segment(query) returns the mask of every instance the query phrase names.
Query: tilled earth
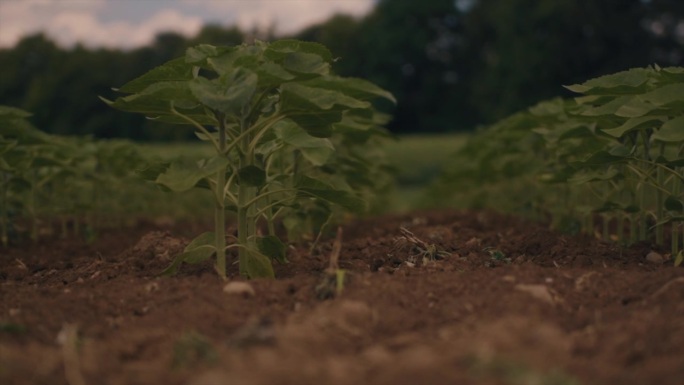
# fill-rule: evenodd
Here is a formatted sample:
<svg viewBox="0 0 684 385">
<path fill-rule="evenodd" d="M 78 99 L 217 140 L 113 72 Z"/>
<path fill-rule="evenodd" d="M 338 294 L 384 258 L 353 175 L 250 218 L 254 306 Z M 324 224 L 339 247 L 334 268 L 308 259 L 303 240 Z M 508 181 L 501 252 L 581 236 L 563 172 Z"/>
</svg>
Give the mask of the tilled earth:
<svg viewBox="0 0 684 385">
<path fill-rule="evenodd" d="M 343 291 L 333 299 L 320 299 L 335 290 L 321 291 L 334 240 L 329 238 L 310 254 L 307 244 L 289 249 L 289 264 L 276 266 L 277 280 L 240 281 L 233 264 L 229 282 L 220 281 L 210 264 L 183 267 L 177 276 L 166 278 L 157 275 L 202 227 L 195 226 L 141 224 L 136 228 L 102 234 L 95 243 L 61 240 L 0 250 L 0 384 L 15 384 L 186 384 L 191 385 L 250 384 L 565 384 L 681 384 L 684 379 L 684 269 L 673 267 L 667 255 L 654 255 L 646 244 L 623 249 L 588 237 L 570 237 L 550 231 L 547 226 L 489 212 L 443 211 L 360 220 L 344 226 L 339 266 L 346 271 Z"/>
</svg>

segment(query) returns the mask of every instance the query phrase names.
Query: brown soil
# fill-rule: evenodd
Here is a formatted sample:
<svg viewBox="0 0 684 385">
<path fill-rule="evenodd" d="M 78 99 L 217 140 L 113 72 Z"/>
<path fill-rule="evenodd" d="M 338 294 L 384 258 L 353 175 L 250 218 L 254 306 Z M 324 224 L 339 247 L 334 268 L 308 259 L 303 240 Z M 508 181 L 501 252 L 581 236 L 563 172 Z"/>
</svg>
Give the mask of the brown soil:
<svg viewBox="0 0 684 385">
<path fill-rule="evenodd" d="M 571 237 L 552 232 L 547 227 L 498 214 L 442 211 L 380 217 L 345 226 L 339 266 L 347 271 L 343 293 L 332 299 L 320 300 L 320 287 L 333 245 L 332 238 L 310 255 L 306 247 L 291 248 L 289 264 L 276 266 L 277 280 L 252 280 L 238 295 L 224 292 L 224 285 L 210 265 L 184 266 L 179 275 L 167 279 L 155 276 L 199 229 L 179 226 L 162 227 L 144 224 L 128 231 L 104 233 L 94 244 L 65 240 L 0 250 L 0 384 L 177 384 L 200 385 L 239 384 L 592 384 L 680 384 L 684 376 L 684 270 L 646 259 L 650 249 L 644 245 L 623 249 L 586 237 Z M 430 250 L 419 251 L 410 239 L 412 234 Z"/>
</svg>

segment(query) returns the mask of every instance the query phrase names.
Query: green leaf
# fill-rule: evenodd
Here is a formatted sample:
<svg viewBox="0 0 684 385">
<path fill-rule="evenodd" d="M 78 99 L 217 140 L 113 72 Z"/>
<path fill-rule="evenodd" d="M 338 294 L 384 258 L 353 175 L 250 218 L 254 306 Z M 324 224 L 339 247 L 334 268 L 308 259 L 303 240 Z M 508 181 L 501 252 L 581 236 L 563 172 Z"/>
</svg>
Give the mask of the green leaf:
<svg viewBox="0 0 684 385">
<path fill-rule="evenodd" d="M 583 116 L 596 116 L 615 115 L 619 109 L 632 100 L 635 96 L 620 96 L 604 104 L 594 107 L 586 105 L 581 109 L 579 114 Z"/>
<path fill-rule="evenodd" d="M 684 83 L 666 85 L 644 94 L 636 96 L 629 102 L 616 111 L 616 116 L 629 117 L 640 117 L 652 112 L 657 111 L 668 106 L 679 104 L 680 110 L 684 104 Z"/>
<path fill-rule="evenodd" d="M 210 258 L 216 253 L 216 249 L 214 245 L 215 239 L 215 233 L 211 232 L 206 232 L 201 234 L 194 239 L 184 248 L 184 252 L 176 256 L 171 264 L 166 269 L 161 272 L 161 275 L 175 275 L 183 263 L 195 264 L 200 263 Z"/>
<path fill-rule="evenodd" d="M 281 102 L 284 111 L 318 109 L 329 110 L 335 107 L 344 109 L 353 108 L 365 109 L 371 107 L 370 103 L 348 96 L 339 91 L 317 87 L 313 87 L 298 83 L 285 83 L 281 88 L 282 95 Z"/>
<path fill-rule="evenodd" d="M 634 131 L 638 131 L 642 129 L 648 128 L 652 128 L 656 125 L 660 125 L 665 118 L 664 116 L 645 116 L 641 117 L 629 119 L 622 125 L 614 128 L 601 130 L 605 133 L 616 138 L 620 138 L 626 133 Z"/>
<path fill-rule="evenodd" d="M 229 74 L 218 79 L 211 80 L 201 77 L 194 79 L 190 84 L 190 89 L 195 97 L 204 105 L 216 111 L 231 115 L 239 115 L 241 111 L 251 100 L 256 90 L 258 78 L 256 74 L 252 72 L 238 69 Z"/>
<path fill-rule="evenodd" d="M 660 129 L 655 132 L 652 137 L 653 139 L 665 142 L 684 142 L 684 116 L 679 116 L 665 122 Z"/>
<path fill-rule="evenodd" d="M 653 75 L 654 71 L 650 69 L 638 68 L 600 77 L 586 81 L 585 83 L 568 86 L 564 87 L 574 92 L 594 95 L 611 94 L 615 95 L 618 94 L 637 93 L 645 91 L 649 82 Z"/>
<path fill-rule="evenodd" d="M 578 185 L 596 181 L 602 181 L 611 180 L 618 176 L 619 172 L 613 168 L 604 171 L 603 170 L 597 171 L 589 171 L 576 174 L 567 180 L 570 183 L 576 184 Z"/>
<path fill-rule="evenodd" d="M 199 63 L 205 61 L 206 59 L 215 57 L 221 55 L 225 54 L 227 52 L 231 52 L 237 49 L 237 47 L 219 47 L 211 45 L 205 44 L 201 44 L 196 46 L 188 48 L 186 51 L 186 54 L 184 58 L 186 63 Z"/>
<path fill-rule="evenodd" d="M 299 192 L 304 194 L 304 196 L 312 196 L 340 206 L 352 212 L 363 212 L 366 208 L 366 202 L 350 192 L 333 188 L 333 187 L 319 180 L 304 176 L 299 176 L 296 185 Z"/>
<path fill-rule="evenodd" d="M 301 52 L 294 52 L 286 55 L 282 63 L 283 67 L 287 70 L 297 73 L 308 74 L 315 74 L 322 75 L 330 73 L 330 64 L 317 54 Z"/>
<path fill-rule="evenodd" d="M 287 263 L 288 261 L 286 257 L 287 249 L 287 245 L 282 242 L 279 237 L 273 236 L 266 236 L 257 238 L 257 245 L 260 252 L 268 257 L 281 263 Z"/>
<path fill-rule="evenodd" d="M 24 119 L 32 115 L 32 114 L 26 111 L 22 110 L 18 108 L 7 106 L 0 106 L 0 122 L 4 122 L 12 120 L 20 119 Z"/>
<path fill-rule="evenodd" d="M 261 278 L 274 278 L 275 275 L 271 261 L 268 257 L 255 250 L 248 250 L 249 255 L 246 263 L 245 270 L 247 274 L 250 279 Z"/>
<path fill-rule="evenodd" d="M 260 66 L 255 69 L 259 79 L 259 87 L 273 87 L 278 86 L 284 82 L 292 80 L 296 78 L 294 75 L 284 69 L 281 65 L 271 62 L 266 62 Z"/>
<path fill-rule="evenodd" d="M 674 265 L 675 267 L 679 267 L 684 261 L 684 251 L 680 250 L 677 255 L 674 261 Z"/>
<path fill-rule="evenodd" d="M 177 192 L 181 192 L 189 190 L 196 186 L 201 180 L 215 174 L 220 170 L 224 170 L 227 166 L 229 162 L 223 157 L 214 157 L 207 160 L 203 160 L 198 162 L 185 159 L 180 159 L 173 162 L 166 171 L 157 177 L 156 182 L 167 187 L 172 190 Z"/>
<path fill-rule="evenodd" d="M 612 154 L 607 151 L 603 150 L 595 153 L 591 155 L 583 161 L 577 162 L 573 162 L 572 165 L 576 167 L 590 166 L 602 166 L 622 162 L 626 160 L 625 157 Z"/>
<path fill-rule="evenodd" d="M 302 84 L 313 87 L 327 89 L 341 92 L 350 97 L 364 101 L 368 101 L 377 98 L 383 98 L 396 103 L 395 97 L 389 92 L 368 81 L 357 78 L 345 78 L 333 76 L 325 76 L 302 82 Z"/>
<path fill-rule="evenodd" d="M 273 60 L 282 61 L 288 54 L 298 52 L 312 54 L 319 56 L 324 62 L 332 62 L 332 53 L 323 45 L 318 43 L 301 41 L 292 39 L 283 39 L 270 43 L 264 53 L 265 56 Z"/>
<path fill-rule="evenodd" d="M 249 186 L 260 187 L 264 185 L 266 181 L 266 171 L 254 165 L 250 165 L 240 169 L 238 172 L 238 178 L 240 183 L 244 183 Z"/>
<path fill-rule="evenodd" d="M 302 128 L 290 121 L 282 121 L 274 127 L 274 132 L 277 138 L 286 144 L 300 150 L 304 157 L 315 166 L 320 166 L 326 163 L 335 151 L 334 147 L 328 139 L 314 137 L 310 135 Z"/>
<path fill-rule="evenodd" d="M 150 86 L 160 82 L 171 81 L 189 80 L 193 78 L 192 65 L 187 64 L 184 57 L 182 57 L 170 61 L 160 66 L 153 69 L 141 76 L 127 83 L 118 89 L 118 91 L 126 93 L 138 93 Z"/>
</svg>

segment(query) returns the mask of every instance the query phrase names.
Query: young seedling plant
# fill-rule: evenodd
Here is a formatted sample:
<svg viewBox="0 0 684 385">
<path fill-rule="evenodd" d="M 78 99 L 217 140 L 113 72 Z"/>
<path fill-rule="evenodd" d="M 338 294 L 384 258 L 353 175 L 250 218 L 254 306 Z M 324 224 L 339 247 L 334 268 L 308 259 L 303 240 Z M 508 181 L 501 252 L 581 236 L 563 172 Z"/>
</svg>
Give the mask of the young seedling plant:
<svg viewBox="0 0 684 385">
<path fill-rule="evenodd" d="M 148 170 L 146 174 L 168 189 L 179 192 L 196 187 L 210 188 L 215 204 L 214 231 L 202 234 L 193 240 L 166 271 L 173 274 L 182 263 L 198 263 L 215 255 L 217 273 L 226 278 L 226 250 L 237 248 L 240 275 L 252 278 L 273 276 L 272 259 L 284 261 L 286 246 L 275 234 L 275 221 L 313 200 L 355 211 L 363 210 L 364 203 L 340 175 L 325 170 L 324 166 L 335 152 L 331 137 L 339 130 L 353 129 L 362 132 L 376 128 L 378 119 L 371 100 L 379 98 L 395 101 L 390 93 L 364 80 L 336 76 L 331 72 L 332 55 L 323 45 L 293 40 L 281 40 L 271 43 L 259 42 L 232 47 L 201 45 L 188 49 L 185 56 L 166 63 L 119 88 L 119 92 L 129 94 L 113 101 L 102 99 L 111 106 L 124 111 L 141 113 L 152 119 L 191 126 L 198 137 L 214 147 L 214 156 L 198 162 L 180 161 Z M 234 211 L 237 219 L 237 237 L 226 242 L 226 210 Z M 267 225 L 268 235 L 262 236 L 257 229 L 260 222 Z"/>
</svg>

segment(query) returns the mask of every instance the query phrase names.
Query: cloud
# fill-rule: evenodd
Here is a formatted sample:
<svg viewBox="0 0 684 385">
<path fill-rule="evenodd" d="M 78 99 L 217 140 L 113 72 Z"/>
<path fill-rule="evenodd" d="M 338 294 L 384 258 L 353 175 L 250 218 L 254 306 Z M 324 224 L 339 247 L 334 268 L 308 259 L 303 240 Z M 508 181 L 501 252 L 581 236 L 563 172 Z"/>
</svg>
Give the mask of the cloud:
<svg viewBox="0 0 684 385">
<path fill-rule="evenodd" d="M 53 17 L 70 13 L 94 13 L 102 9 L 106 6 L 106 0 L 76 1 L 50 0 L 6 0 L 0 1 L 0 47 L 7 47 L 13 45 L 24 36 L 46 30 L 52 23 Z"/>
<path fill-rule="evenodd" d="M 354 16 L 361 16 L 367 14 L 372 8 L 375 0 L 250 0 L 181 0 L 185 3 L 211 10 L 216 15 L 226 22 L 222 24 L 235 24 L 244 30 L 249 30 L 255 27 L 263 29 L 268 28 L 274 25 L 277 33 L 293 33 L 313 24 L 322 22 L 336 13 L 342 13 Z"/>
<path fill-rule="evenodd" d="M 151 43 L 158 32 L 171 31 L 188 36 L 196 34 L 205 22 L 198 16 L 188 16 L 175 9 L 168 8 L 159 10 L 143 22 L 138 23 L 122 20 L 105 22 L 98 15 L 107 11 L 107 7 L 114 5 L 104 0 L 76 1 L 51 0 L 9 0 L 0 2 L 0 47 L 12 46 L 25 35 L 43 31 L 49 35 L 61 46 L 70 47 L 80 42 L 88 47 L 133 48 Z"/>
<path fill-rule="evenodd" d="M 13 46 L 24 36 L 43 31 L 65 48 L 80 43 L 88 47 L 133 48 L 149 44 L 159 32 L 173 31 L 188 36 L 196 34 L 205 22 L 219 23 L 223 25 L 236 25 L 246 31 L 255 27 L 265 29 L 274 26 L 277 33 L 292 33 L 312 24 L 321 22 L 338 12 L 360 17 L 370 11 L 374 4 L 374 0 L 147 0 L 0 0 L 0 48 Z"/>
</svg>

